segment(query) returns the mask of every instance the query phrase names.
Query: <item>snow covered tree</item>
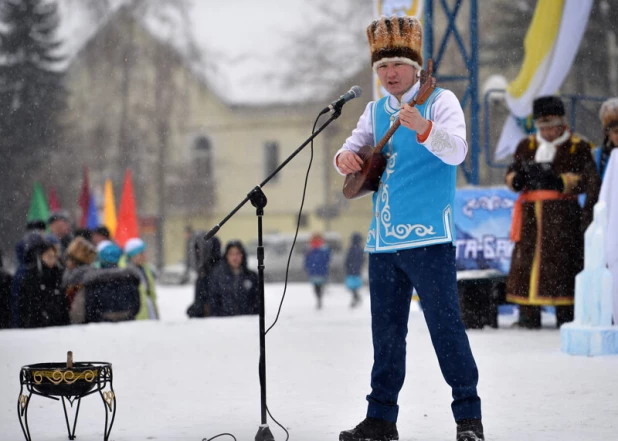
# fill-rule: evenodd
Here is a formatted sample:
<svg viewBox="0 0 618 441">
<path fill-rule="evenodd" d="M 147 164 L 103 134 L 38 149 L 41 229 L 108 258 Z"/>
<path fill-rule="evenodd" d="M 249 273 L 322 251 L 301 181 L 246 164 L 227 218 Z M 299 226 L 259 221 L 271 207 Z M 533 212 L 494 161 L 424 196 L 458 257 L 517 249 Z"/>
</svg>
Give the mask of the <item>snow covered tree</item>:
<svg viewBox="0 0 618 441">
<path fill-rule="evenodd" d="M 0 194 L 0 206 L 4 212 L 0 219 L 0 240 L 9 236 L 12 240 L 23 228 L 32 180 L 43 172 L 43 167 L 50 152 L 57 148 L 60 134 L 60 116 L 65 104 L 66 94 L 62 83 L 63 75 L 60 69 L 64 58 L 59 52 L 60 42 L 55 36 L 59 21 L 57 6 L 54 2 L 41 0 L 0 0 L 0 149 L 2 156 L 0 163 L 0 175 L 2 179 Z"/>
</svg>

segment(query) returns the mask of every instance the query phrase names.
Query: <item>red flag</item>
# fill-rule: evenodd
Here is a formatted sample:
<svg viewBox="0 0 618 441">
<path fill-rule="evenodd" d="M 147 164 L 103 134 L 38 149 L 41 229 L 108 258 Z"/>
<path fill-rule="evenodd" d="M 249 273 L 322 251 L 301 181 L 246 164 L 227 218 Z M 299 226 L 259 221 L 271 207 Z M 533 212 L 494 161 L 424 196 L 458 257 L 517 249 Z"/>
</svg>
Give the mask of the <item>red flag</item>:
<svg viewBox="0 0 618 441">
<path fill-rule="evenodd" d="M 81 191 L 78 200 L 78 204 L 81 210 L 81 216 L 79 224 L 81 228 L 85 228 L 87 224 L 89 203 L 90 201 L 90 195 L 88 173 L 88 168 L 84 166 L 83 175 L 83 179 Z"/>
<path fill-rule="evenodd" d="M 130 168 L 126 170 L 117 220 L 117 226 L 115 238 L 116 243 L 121 247 L 123 247 L 128 239 L 132 238 L 139 237 L 137 213 Z"/>
<path fill-rule="evenodd" d="M 52 212 L 60 210 L 61 208 L 55 189 L 53 186 L 49 188 L 48 197 L 48 203 L 50 211 Z"/>
</svg>

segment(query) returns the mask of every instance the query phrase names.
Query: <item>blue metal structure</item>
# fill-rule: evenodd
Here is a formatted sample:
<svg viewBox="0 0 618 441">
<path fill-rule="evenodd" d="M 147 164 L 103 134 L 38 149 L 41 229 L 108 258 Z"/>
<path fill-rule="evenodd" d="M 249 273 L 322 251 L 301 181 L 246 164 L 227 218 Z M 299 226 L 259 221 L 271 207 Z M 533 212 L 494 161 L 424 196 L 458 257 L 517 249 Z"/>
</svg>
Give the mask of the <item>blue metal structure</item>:
<svg viewBox="0 0 618 441">
<path fill-rule="evenodd" d="M 467 0 L 469 7 L 469 47 L 467 48 L 462 37 L 462 33 L 457 25 L 456 20 L 464 0 L 451 1 L 453 7 L 449 6 L 449 0 L 426 0 L 425 5 L 424 30 L 424 45 L 425 59 L 432 58 L 434 62 L 434 70 L 436 79 L 438 83 L 453 81 L 463 81 L 467 82 L 466 92 L 461 100 L 461 104 L 464 109 L 469 105 L 469 115 L 470 139 L 469 146 L 470 154 L 468 164 L 464 163 L 461 167 L 468 184 L 479 185 L 479 158 L 480 154 L 479 129 L 479 113 L 480 109 L 478 94 L 478 11 L 477 0 Z M 467 75 L 439 75 L 439 68 L 450 38 L 454 38 L 458 48 L 467 68 Z M 438 51 L 434 53 L 434 3 L 442 9 L 448 20 L 448 24 L 445 32 L 438 41 Z"/>
</svg>

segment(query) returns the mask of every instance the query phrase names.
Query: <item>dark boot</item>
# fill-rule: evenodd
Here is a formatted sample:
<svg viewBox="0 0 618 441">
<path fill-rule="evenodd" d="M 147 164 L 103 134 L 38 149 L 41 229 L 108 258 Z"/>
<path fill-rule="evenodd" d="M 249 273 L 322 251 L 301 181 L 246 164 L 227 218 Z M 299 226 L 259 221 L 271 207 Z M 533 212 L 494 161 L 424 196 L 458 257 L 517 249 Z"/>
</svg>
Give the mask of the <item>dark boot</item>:
<svg viewBox="0 0 618 441">
<path fill-rule="evenodd" d="M 353 290 L 355 291 L 352 291 L 352 297 L 351 308 L 353 308 L 359 305 L 361 298 L 360 300 L 360 296 L 357 290 Z"/>
<path fill-rule="evenodd" d="M 531 329 L 541 329 L 541 306 L 523 305 L 519 305 L 519 321 L 517 325 L 522 328 Z"/>
<path fill-rule="evenodd" d="M 557 328 L 560 328 L 562 324 L 574 321 L 574 305 L 566 305 L 564 306 L 555 306 L 556 314 L 556 320 Z"/>
<path fill-rule="evenodd" d="M 396 423 L 374 418 L 368 417 L 364 420 L 353 429 L 340 432 L 339 441 L 391 441 L 399 439 Z"/>
<path fill-rule="evenodd" d="M 480 419 L 468 419 L 466 420 L 462 420 L 457 423 L 457 434 L 456 441 L 485 441 L 482 422 Z"/>
</svg>

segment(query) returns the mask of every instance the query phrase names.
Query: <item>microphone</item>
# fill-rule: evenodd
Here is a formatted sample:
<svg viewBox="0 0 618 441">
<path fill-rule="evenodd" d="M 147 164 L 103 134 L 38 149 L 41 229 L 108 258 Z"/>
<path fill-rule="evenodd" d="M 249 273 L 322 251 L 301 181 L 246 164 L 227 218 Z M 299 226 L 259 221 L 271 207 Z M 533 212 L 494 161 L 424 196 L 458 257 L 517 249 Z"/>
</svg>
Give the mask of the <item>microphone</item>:
<svg viewBox="0 0 618 441">
<path fill-rule="evenodd" d="M 336 100 L 332 102 L 329 106 L 324 108 L 319 114 L 323 114 L 329 112 L 334 113 L 340 110 L 343 105 L 347 102 L 353 99 L 361 96 L 362 90 L 359 86 L 355 85 L 349 91 L 342 95 Z"/>
</svg>

